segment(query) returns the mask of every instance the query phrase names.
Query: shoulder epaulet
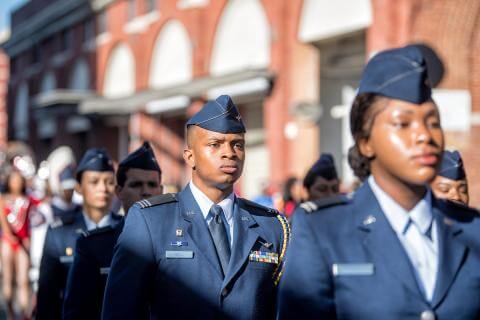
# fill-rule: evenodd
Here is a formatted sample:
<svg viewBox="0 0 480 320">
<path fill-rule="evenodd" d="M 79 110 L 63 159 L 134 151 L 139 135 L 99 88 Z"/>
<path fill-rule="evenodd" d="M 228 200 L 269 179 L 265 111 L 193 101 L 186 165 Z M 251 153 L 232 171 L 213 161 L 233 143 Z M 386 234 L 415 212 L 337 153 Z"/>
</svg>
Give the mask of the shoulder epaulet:
<svg viewBox="0 0 480 320">
<path fill-rule="evenodd" d="M 345 204 L 349 202 L 350 197 L 345 195 L 337 195 L 330 197 L 316 200 L 312 201 L 307 201 L 301 204 L 300 203 L 300 207 L 304 209 L 307 213 L 311 213 L 320 209 L 329 207 L 342 204 Z"/>
<path fill-rule="evenodd" d="M 273 215 L 278 215 L 279 213 L 279 211 L 273 208 L 271 208 L 264 206 L 252 201 L 242 198 L 241 198 L 244 203 L 248 206 L 262 210 L 267 212 Z"/>
<path fill-rule="evenodd" d="M 63 226 L 63 221 L 59 218 L 55 219 L 51 224 L 50 227 L 53 229 Z"/>
<path fill-rule="evenodd" d="M 113 227 L 109 225 L 109 226 L 102 227 L 100 228 L 96 228 L 88 231 L 84 231 L 83 234 L 84 237 L 88 237 L 96 235 L 103 234 L 109 232 L 113 230 Z"/>
<path fill-rule="evenodd" d="M 152 197 L 148 199 L 144 199 L 137 202 L 138 206 L 139 204 L 142 210 L 143 209 L 159 205 L 173 202 L 177 202 L 176 194 L 170 193 L 166 193 L 168 194 L 164 194 Z"/>
<path fill-rule="evenodd" d="M 282 214 L 278 213 L 276 217 L 279 221 L 282 227 L 283 237 L 282 236 L 283 242 L 282 240 L 281 248 L 278 260 L 278 263 L 274 273 L 274 285 L 278 285 L 279 282 L 283 273 L 284 265 L 284 260 L 286 252 L 291 236 L 291 232 L 290 225 L 286 217 Z"/>
</svg>

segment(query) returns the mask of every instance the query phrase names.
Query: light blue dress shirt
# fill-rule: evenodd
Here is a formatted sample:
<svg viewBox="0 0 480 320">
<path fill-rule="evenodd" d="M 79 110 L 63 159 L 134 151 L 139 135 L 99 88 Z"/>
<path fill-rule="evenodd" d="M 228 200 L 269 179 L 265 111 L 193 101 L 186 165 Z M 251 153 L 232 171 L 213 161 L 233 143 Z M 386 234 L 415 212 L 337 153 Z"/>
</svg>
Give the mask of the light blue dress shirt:
<svg viewBox="0 0 480 320">
<path fill-rule="evenodd" d="M 233 191 L 229 196 L 216 204 L 221 207 L 223 211 L 225 216 L 225 220 L 227 227 L 227 234 L 230 243 L 230 247 L 232 247 L 233 241 L 234 220 L 233 219 L 233 209 L 235 198 Z M 215 203 L 211 200 L 191 181 L 189 184 L 190 189 L 194 198 L 199 206 L 206 221 L 208 225 L 213 217 L 209 213 L 210 209 Z"/>
<path fill-rule="evenodd" d="M 386 217 L 398 237 L 408 256 L 412 265 L 415 269 L 417 281 L 424 294 L 428 301 L 432 301 L 438 270 L 439 250 L 437 225 L 432 215 L 431 192 L 429 188 L 424 198 L 419 201 L 412 210 L 407 211 L 403 208 L 385 192 L 378 185 L 372 176 L 369 176 L 368 182 Z"/>
</svg>

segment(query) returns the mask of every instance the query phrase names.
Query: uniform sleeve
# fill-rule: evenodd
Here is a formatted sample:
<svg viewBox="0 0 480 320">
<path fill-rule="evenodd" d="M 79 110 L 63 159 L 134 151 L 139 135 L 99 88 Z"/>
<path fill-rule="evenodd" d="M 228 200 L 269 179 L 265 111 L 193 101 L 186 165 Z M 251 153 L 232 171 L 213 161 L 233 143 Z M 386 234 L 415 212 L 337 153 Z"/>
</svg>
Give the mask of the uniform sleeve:
<svg viewBox="0 0 480 320">
<path fill-rule="evenodd" d="M 292 238 L 287 253 L 284 274 L 280 281 L 278 299 L 278 319 L 300 319 L 305 318 L 310 319 L 316 318 L 335 319 L 335 310 L 333 298 L 333 291 L 328 264 L 322 254 L 322 250 L 314 232 L 310 217 L 301 209 L 297 209 L 293 216 L 292 229 Z"/>
<path fill-rule="evenodd" d="M 98 290 L 98 285 L 101 281 L 101 276 L 99 268 L 93 256 L 89 254 L 88 239 L 82 236 L 77 239 L 73 264 L 69 271 L 63 308 L 63 320 L 84 319 L 99 319 L 101 311 L 101 306 L 97 300 Z"/>
<path fill-rule="evenodd" d="M 49 228 L 46 235 L 40 267 L 39 282 L 37 301 L 37 312 L 36 319 L 40 320 L 61 319 L 62 302 L 61 297 L 62 285 L 60 280 L 61 272 L 61 267 L 58 253 L 56 248 L 54 230 Z"/>
<path fill-rule="evenodd" d="M 155 258 L 151 234 L 144 216 L 139 207 L 136 205 L 130 209 L 124 227 L 115 247 L 110 271 L 108 276 L 101 319 L 149 319 L 149 305 L 152 289 L 151 284 L 155 282 Z"/>
</svg>

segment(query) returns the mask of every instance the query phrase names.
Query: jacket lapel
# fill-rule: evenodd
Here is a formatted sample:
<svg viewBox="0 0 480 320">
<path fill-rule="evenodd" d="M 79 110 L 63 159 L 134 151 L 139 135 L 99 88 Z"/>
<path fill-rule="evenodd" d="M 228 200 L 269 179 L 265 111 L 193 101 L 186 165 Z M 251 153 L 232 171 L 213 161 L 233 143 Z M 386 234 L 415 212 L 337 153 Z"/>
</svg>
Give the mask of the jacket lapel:
<svg viewBox="0 0 480 320">
<path fill-rule="evenodd" d="M 198 249 L 197 251 L 207 259 L 220 278 L 223 278 L 221 267 L 208 227 L 202 213 L 191 192 L 188 186 L 178 194 L 180 207 L 180 213 L 183 219 L 182 226 L 186 231 L 193 242 Z"/>
<path fill-rule="evenodd" d="M 432 307 L 435 308 L 440 304 L 447 293 L 457 274 L 467 253 L 467 249 L 465 245 L 459 241 L 458 242 L 457 236 L 463 232 L 460 226 L 444 216 L 436 205 L 437 201 L 434 201 L 434 213 L 438 229 L 439 249 L 439 262 L 437 276 L 436 285 L 432 302 Z"/>
<path fill-rule="evenodd" d="M 258 224 L 254 218 L 241 204 L 241 199 L 236 198 L 234 208 L 234 233 L 232 253 L 227 274 L 224 282 L 224 286 L 230 282 L 240 270 L 242 266 L 247 260 L 251 250 L 259 237 L 258 230 Z"/>
<path fill-rule="evenodd" d="M 406 288 L 421 299 L 426 300 L 418 285 L 413 268 L 410 262 L 409 258 L 395 232 L 388 221 L 381 208 L 376 198 L 367 182 L 365 182 L 361 188 L 355 193 L 353 210 L 357 220 L 357 225 L 361 233 L 364 233 L 364 248 L 374 257 L 373 261 L 386 266 L 385 270 L 391 272 L 392 276 L 397 278 Z"/>
</svg>

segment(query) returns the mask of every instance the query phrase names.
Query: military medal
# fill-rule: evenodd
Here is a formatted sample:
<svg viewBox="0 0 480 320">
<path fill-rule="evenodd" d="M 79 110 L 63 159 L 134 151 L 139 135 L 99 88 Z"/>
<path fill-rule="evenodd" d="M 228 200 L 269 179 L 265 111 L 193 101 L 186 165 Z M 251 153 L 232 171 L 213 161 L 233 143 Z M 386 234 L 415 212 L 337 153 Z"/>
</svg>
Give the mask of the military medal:
<svg viewBox="0 0 480 320">
<path fill-rule="evenodd" d="M 273 252 L 252 251 L 251 252 L 248 259 L 251 261 L 262 262 L 267 263 L 278 264 L 278 254 L 274 252 Z"/>
</svg>

